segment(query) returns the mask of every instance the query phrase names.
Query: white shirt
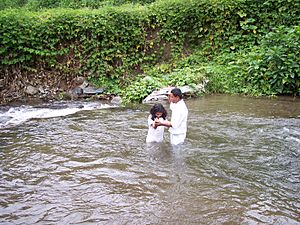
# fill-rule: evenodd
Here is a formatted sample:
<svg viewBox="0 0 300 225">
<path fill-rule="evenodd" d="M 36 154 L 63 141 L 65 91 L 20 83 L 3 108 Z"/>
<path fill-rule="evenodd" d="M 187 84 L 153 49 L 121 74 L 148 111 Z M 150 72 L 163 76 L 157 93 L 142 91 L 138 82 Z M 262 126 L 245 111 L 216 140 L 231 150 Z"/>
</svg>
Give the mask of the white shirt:
<svg viewBox="0 0 300 225">
<path fill-rule="evenodd" d="M 152 119 L 152 115 L 149 115 L 148 120 L 148 127 L 149 127 L 147 136 L 146 141 L 147 142 L 162 142 L 163 140 L 164 130 L 164 126 L 159 126 L 155 129 L 152 125 L 154 125 L 154 121 Z M 161 122 L 164 121 L 163 118 L 159 118 L 160 123 Z"/>
<path fill-rule="evenodd" d="M 187 124 L 188 110 L 184 101 L 182 99 L 176 103 L 170 103 L 170 108 L 172 112 L 171 121 L 172 127 L 169 128 L 169 132 L 172 134 L 185 134 L 187 131 Z"/>
</svg>

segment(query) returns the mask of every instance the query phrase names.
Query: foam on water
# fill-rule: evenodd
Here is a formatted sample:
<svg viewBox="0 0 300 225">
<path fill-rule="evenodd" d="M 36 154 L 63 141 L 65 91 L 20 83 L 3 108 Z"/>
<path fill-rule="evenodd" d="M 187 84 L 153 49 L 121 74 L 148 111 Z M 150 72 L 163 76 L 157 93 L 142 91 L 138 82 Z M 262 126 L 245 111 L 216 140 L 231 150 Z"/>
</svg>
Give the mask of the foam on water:
<svg viewBox="0 0 300 225">
<path fill-rule="evenodd" d="M 32 106 L 24 105 L 17 107 L 12 107 L 8 109 L 0 109 L 0 128 L 10 127 L 21 124 L 31 119 L 40 118 L 49 118 L 65 116 L 81 111 L 86 110 L 93 110 L 97 109 L 112 108 L 117 106 L 113 105 L 91 102 L 86 103 L 66 103 L 68 104 L 59 103 L 50 105 Z"/>
</svg>

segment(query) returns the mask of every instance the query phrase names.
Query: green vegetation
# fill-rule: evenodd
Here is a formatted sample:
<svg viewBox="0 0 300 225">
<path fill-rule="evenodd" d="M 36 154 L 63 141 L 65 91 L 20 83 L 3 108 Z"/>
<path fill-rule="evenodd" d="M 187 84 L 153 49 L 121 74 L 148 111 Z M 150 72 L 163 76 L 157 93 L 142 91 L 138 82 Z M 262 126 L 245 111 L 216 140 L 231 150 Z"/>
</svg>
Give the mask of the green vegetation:
<svg viewBox="0 0 300 225">
<path fill-rule="evenodd" d="M 154 2 L 156 0 L 2 0 L 0 3 L 0 10 L 11 8 L 23 8 L 28 9 L 34 11 L 38 11 L 43 9 L 58 8 L 71 8 L 76 9 L 85 8 L 96 9 L 101 8 L 107 6 L 117 6 L 128 3 L 137 4 L 145 4 Z"/>
<path fill-rule="evenodd" d="M 249 48 L 236 52 L 223 52 L 220 56 L 216 56 L 213 61 L 206 65 L 206 71 L 210 74 L 211 84 L 211 89 L 216 92 L 233 93 L 242 93 L 254 95 L 258 95 L 299 94 L 300 80 L 299 76 L 300 72 L 299 62 L 300 56 L 299 46 L 300 40 L 300 26 L 290 27 L 292 28 L 280 27 L 277 28 L 263 37 L 258 44 Z"/>
<path fill-rule="evenodd" d="M 0 17 L 0 73 L 7 83 L 19 76 L 37 75 L 60 76 L 64 79 L 83 75 L 99 86 L 106 87 L 110 93 L 120 94 L 129 101 L 139 101 L 156 88 L 168 85 L 195 85 L 209 78 L 208 91 L 223 93 L 240 93 L 254 95 L 277 95 L 281 94 L 300 95 L 300 50 L 299 1 L 281 0 L 197 0 L 131 1 L 63 0 L 59 1 L 49 0 L 6 0 L 0 4 L 2 9 Z M 16 9 L 8 9 L 14 5 L 22 8 Z M 46 10 L 42 8 L 56 8 Z"/>
</svg>

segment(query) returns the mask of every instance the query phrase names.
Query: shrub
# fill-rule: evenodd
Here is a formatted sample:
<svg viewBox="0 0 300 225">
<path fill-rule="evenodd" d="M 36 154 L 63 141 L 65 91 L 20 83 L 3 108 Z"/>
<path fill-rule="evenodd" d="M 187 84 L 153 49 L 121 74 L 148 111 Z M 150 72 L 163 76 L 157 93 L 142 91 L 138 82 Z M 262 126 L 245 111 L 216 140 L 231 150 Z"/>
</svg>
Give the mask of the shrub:
<svg viewBox="0 0 300 225">
<path fill-rule="evenodd" d="M 68 9 L 55 9 L 37 12 L 33 12 L 26 10 L 2 10 L 0 16 L 0 73 L 8 86 L 10 77 L 20 77 L 26 75 L 54 74 L 76 76 L 84 76 L 101 86 L 105 85 L 110 86 L 111 91 L 124 90 L 137 76 L 142 78 L 148 75 L 152 68 L 154 77 L 161 73 L 155 74 L 157 65 L 167 65 L 164 74 L 172 74 L 173 69 L 185 69 L 190 66 L 190 71 L 195 71 L 201 68 L 217 82 L 210 82 L 212 90 L 228 92 L 250 93 L 255 89 L 255 93 L 268 94 L 276 93 L 281 94 L 299 92 L 298 73 L 299 50 L 298 27 L 291 28 L 299 23 L 299 1 L 273 0 L 220 0 L 216 1 L 206 0 L 193 1 L 171 0 L 158 1 L 148 5 L 130 4 L 117 7 L 111 6 L 124 1 L 105 1 L 87 0 L 83 1 L 63 0 L 66 5 L 73 2 L 84 3 L 84 7 L 98 2 L 107 6 L 94 10 L 86 8 L 78 10 Z M 38 7 L 44 7 L 63 2 L 51 0 L 43 1 L 29 0 L 33 3 L 38 3 Z M 174 71 L 174 78 L 172 82 L 187 82 L 178 71 Z M 197 53 L 180 62 L 179 60 L 190 55 L 197 48 Z M 141 89 L 138 94 L 138 100 L 146 93 Z M 156 83 L 150 83 L 150 88 L 155 88 Z"/>
<path fill-rule="evenodd" d="M 300 94 L 300 26 L 293 27 L 289 28 L 289 27 L 280 26 L 269 33 L 262 39 L 259 46 L 254 48 L 246 61 L 249 65 L 248 70 L 248 76 L 246 79 L 247 82 L 251 83 L 255 90 L 259 90 L 263 94 L 269 95 L 272 94 Z"/>
<path fill-rule="evenodd" d="M 227 93 L 242 93 L 254 95 L 298 94 L 300 93 L 300 66 L 299 62 L 300 54 L 300 26 L 290 27 L 280 26 L 269 33 L 260 40 L 258 45 L 239 52 L 229 53 L 223 52 L 220 56 L 216 57 L 214 61 L 206 65 L 206 72 L 210 77 L 209 89 L 214 92 L 217 91 Z"/>
</svg>

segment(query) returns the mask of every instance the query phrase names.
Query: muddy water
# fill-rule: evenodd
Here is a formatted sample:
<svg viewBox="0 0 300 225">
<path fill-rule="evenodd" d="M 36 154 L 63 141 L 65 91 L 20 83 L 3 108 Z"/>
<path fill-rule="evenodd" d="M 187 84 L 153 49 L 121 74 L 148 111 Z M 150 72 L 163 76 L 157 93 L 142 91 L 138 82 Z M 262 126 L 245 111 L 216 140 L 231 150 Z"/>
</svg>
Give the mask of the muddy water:
<svg viewBox="0 0 300 225">
<path fill-rule="evenodd" d="M 7 224 L 300 224 L 300 99 L 261 99 L 227 96 L 207 96 L 186 101 L 189 109 L 188 132 L 185 144 L 174 147 L 169 144 L 169 133 L 165 131 L 165 141 L 160 144 L 145 144 L 147 118 L 150 105 L 137 105 L 129 108 L 119 107 L 97 103 L 58 103 L 52 105 L 33 107 L 26 106 L 11 108 L 0 108 L 0 224 Z"/>
</svg>

